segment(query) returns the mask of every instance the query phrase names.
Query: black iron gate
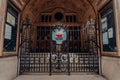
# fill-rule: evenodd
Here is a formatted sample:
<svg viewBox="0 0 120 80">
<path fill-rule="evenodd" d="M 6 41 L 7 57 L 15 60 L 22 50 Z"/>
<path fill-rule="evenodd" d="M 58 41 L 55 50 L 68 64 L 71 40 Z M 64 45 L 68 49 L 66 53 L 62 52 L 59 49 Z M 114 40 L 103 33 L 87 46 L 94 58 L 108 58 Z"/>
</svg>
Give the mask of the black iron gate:
<svg viewBox="0 0 120 80">
<path fill-rule="evenodd" d="M 20 64 L 19 69 L 19 73 L 21 74 L 26 72 L 45 73 L 51 73 L 49 74 L 56 73 L 67 73 L 65 74 L 84 72 L 92 72 L 99 73 L 99 61 L 98 52 L 98 48 L 95 41 L 97 39 L 93 38 L 92 40 L 88 40 L 88 42 L 85 42 L 89 45 L 88 49 L 89 48 L 87 52 L 81 52 L 81 48 L 80 43 L 81 43 L 80 34 L 80 28 L 79 26 L 65 27 L 67 32 L 67 40 L 62 43 L 64 44 L 60 45 L 56 45 L 56 44 L 50 37 L 50 35 L 52 35 L 52 33 L 53 27 L 46 28 L 47 32 L 43 33 L 42 29 L 41 27 L 39 31 L 38 29 L 38 34 L 40 34 L 41 35 L 41 38 L 38 38 L 38 40 L 41 39 L 41 43 L 40 41 L 36 46 L 37 46 L 35 51 L 31 51 L 30 44 L 31 46 L 31 24 L 27 23 L 24 23 L 21 32 L 20 45 L 18 59 L 19 57 L 19 62 Z M 49 34 L 48 36 L 49 38 L 46 39 L 46 38 L 47 37 L 43 38 L 42 37 L 43 36 Z M 39 45 L 41 44 L 45 43 L 44 44 L 46 45 Z M 61 27 L 63 27 L 62 24 Z M 49 32 L 48 30 L 49 28 Z"/>
</svg>

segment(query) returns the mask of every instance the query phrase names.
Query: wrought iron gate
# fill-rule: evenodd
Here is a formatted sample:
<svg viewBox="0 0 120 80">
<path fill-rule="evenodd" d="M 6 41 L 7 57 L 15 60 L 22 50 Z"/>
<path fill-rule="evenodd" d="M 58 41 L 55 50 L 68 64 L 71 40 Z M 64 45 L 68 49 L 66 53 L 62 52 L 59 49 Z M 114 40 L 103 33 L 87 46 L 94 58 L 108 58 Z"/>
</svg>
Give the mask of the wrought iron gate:
<svg viewBox="0 0 120 80">
<path fill-rule="evenodd" d="M 32 52 L 30 47 L 31 39 L 31 26 L 29 23 L 25 23 L 24 25 L 23 23 L 23 29 L 21 32 L 21 38 L 20 42 L 19 55 L 18 54 L 20 66 L 19 69 L 19 73 L 21 74 L 27 72 L 49 73 L 51 74 L 54 73 L 65 73 L 67 74 L 81 72 L 93 72 L 98 73 L 99 71 L 99 62 L 98 51 L 97 53 L 98 48 L 93 37 L 93 40 L 90 40 L 87 42 L 91 47 L 90 46 L 88 52 L 84 53 L 85 52 L 81 52 L 80 43 L 81 43 L 80 38 L 80 28 L 79 26 L 67 27 L 66 26 L 67 36 L 67 40 L 63 42 L 64 43 L 60 45 L 56 45 L 56 44 L 50 37 L 49 39 L 49 43 L 45 38 L 45 40 L 43 39 L 46 45 L 45 48 L 43 45 L 38 45 L 37 43 L 38 46 L 34 52 Z M 53 27 L 50 27 L 50 35 L 52 35 L 52 33 Z M 50 46 L 48 50 L 48 45 Z M 39 50 L 39 48 L 42 48 L 42 49 Z M 62 24 L 61 27 L 63 27 Z M 42 33 L 41 35 L 43 35 Z M 43 48 L 44 47 L 44 50 Z"/>
<path fill-rule="evenodd" d="M 51 67 L 50 71 L 51 70 L 50 72 L 51 74 L 54 73 L 69 73 L 69 56 L 68 52 L 69 54 L 68 49 L 68 43 L 67 39 L 68 41 L 67 36 L 68 36 L 67 31 L 67 27 L 63 26 L 63 25 L 59 23 L 57 24 L 53 27 L 51 31 L 52 31 L 52 35 L 51 33 L 52 37 L 51 48 L 51 60 L 50 58 L 51 64 L 50 63 Z M 54 40 L 55 38 L 55 42 Z"/>
</svg>

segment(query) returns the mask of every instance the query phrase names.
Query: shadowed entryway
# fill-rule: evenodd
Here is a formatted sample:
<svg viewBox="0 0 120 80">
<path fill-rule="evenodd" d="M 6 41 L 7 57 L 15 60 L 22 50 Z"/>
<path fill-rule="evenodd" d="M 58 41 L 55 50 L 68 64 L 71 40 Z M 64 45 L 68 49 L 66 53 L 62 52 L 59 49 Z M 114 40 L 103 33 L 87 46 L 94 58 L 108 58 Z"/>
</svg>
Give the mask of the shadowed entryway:
<svg viewBox="0 0 120 80">
<path fill-rule="evenodd" d="M 120 72 L 119 68 L 120 44 L 119 46 L 120 41 L 119 34 L 120 33 L 119 28 L 119 5 L 118 7 L 119 0 L 0 0 L 0 43 L 0 79 L 5 80 L 12 80 L 16 78 L 16 80 L 38 79 L 42 79 L 46 80 L 49 79 L 54 80 L 58 79 L 65 80 L 71 79 L 71 80 L 75 79 L 88 80 L 105 80 L 104 76 L 109 80 L 115 80 L 119 79 Z"/>
</svg>

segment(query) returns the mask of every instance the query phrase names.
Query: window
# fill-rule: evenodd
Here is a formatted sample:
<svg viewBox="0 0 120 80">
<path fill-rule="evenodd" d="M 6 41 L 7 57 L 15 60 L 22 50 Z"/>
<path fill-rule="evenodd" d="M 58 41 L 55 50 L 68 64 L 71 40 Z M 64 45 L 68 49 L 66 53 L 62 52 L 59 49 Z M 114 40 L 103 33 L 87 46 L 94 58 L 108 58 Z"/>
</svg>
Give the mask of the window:
<svg viewBox="0 0 120 80">
<path fill-rule="evenodd" d="M 50 15 L 42 15 L 41 18 L 41 22 L 51 22 L 52 16 Z"/>
<path fill-rule="evenodd" d="M 14 8 L 10 5 L 8 4 L 7 8 L 6 19 L 5 25 L 4 38 L 4 52 L 12 52 L 16 51 L 16 42 L 17 30 L 18 16 L 18 12 L 14 10 Z"/>
<path fill-rule="evenodd" d="M 66 22 L 76 22 L 76 15 L 67 15 L 66 18 Z"/>
<path fill-rule="evenodd" d="M 114 13 L 113 6 L 112 2 L 110 3 L 106 6 L 105 6 L 103 10 L 100 11 L 100 17 L 101 21 L 100 19 L 101 26 L 102 30 L 101 28 L 102 32 L 102 41 L 103 51 L 106 52 L 116 52 L 117 51 L 116 42 L 115 26 L 114 17 Z"/>
<path fill-rule="evenodd" d="M 59 21 L 63 19 L 64 17 L 64 16 L 61 12 L 57 12 L 56 14 L 55 12 L 54 18 Z"/>
</svg>

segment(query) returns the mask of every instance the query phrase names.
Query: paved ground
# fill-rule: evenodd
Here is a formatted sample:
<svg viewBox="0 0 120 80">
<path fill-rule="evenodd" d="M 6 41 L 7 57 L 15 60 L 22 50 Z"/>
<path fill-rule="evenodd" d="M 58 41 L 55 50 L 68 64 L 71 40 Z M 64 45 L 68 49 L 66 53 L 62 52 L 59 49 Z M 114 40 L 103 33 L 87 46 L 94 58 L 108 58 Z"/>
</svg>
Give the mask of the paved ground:
<svg viewBox="0 0 120 80">
<path fill-rule="evenodd" d="M 69 75 L 71 76 L 65 75 L 51 75 L 53 76 L 45 75 L 24 75 L 20 76 L 13 80 L 108 80 L 98 75 Z"/>
</svg>

